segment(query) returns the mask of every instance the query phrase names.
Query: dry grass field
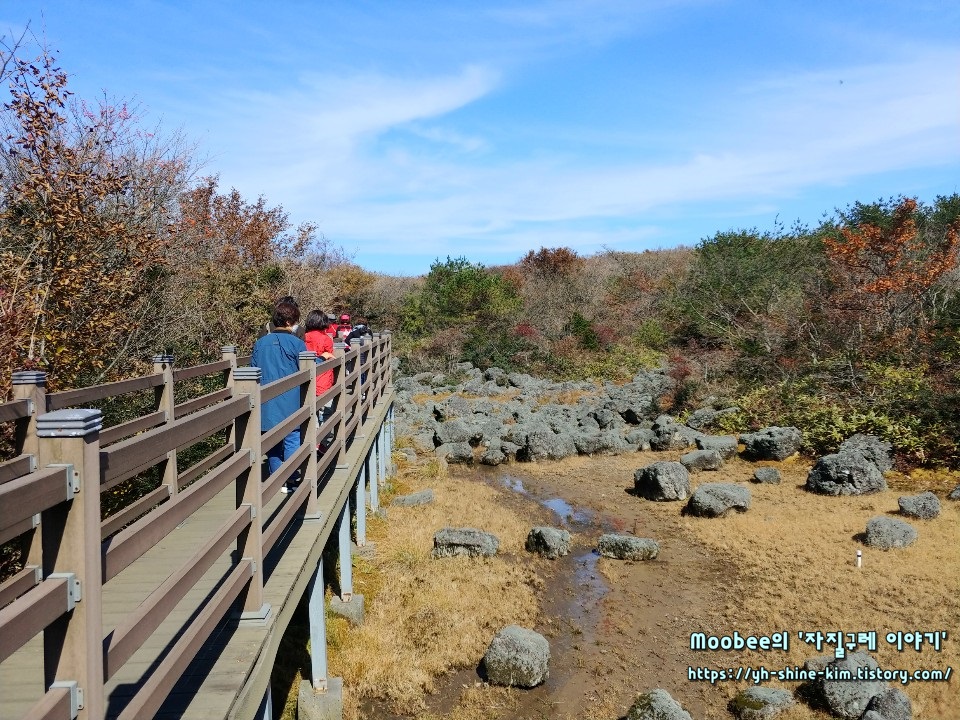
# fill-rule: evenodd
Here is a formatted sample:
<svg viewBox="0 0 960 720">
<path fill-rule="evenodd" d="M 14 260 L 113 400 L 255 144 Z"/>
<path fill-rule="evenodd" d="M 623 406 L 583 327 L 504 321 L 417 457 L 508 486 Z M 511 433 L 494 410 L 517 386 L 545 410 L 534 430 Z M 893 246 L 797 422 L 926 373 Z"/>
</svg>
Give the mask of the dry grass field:
<svg viewBox="0 0 960 720">
<path fill-rule="evenodd" d="M 959 481 L 953 475 L 919 472 L 912 477 L 889 474 L 890 491 L 852 499 L 816 496 L 802 489 L 810 461 L 797 457 L 775 465 L 784 476 L 780 486 L 748 483 L 756 465 L 735 459 L 718 472 L 692 475 L 693 485 L 720 480 L 750 484 L 752 510 L 716 520 L 682 516 L 682 503 L 654 503 L 629 495 L 634 470 L 656 460 L 675 459 L 670 453 L 640 453 L 620 457 L 573 458 L 557 463 L 511 465 L 493 472 L 457 468 L 448 473 L 434 461 L 401 466 L 395 489 L 401 493 L 433 487 L 435 503 L 415 508 L 390 508 L 387 520 L 370 524 L 377 554 L 355 570 L 357 591 L 367 594 L 367 620 L 356 629 L 337 618 L 329 622 L 331 674 L 345 678 L 347 719 L 401 717 L 423 720 L 504 720 L 508 718 L 621 719 L 637 693 L 660 686 L 670 692 L 699 720 L 730 719 L 727 703 L 748 682 L 690 682 L 687 668 L 765 667 L 771 670 L 803 665 L 805 659 L 833 652 L 826 644 L 821 651 L 797 639 L 799 631 L 877 631 L 876 659 L 884 669 L 960 669 L 960 503 L 944 501 L 941 517 L 930 521 L 910 520 L 921 536 L 909 549 L 885 552 L 865 547 L 858 538 L 870 517 L 897 512 L 897 496 L 931 488 L 942 498 Z M 590 569 L 605 586 L 601 599 L 586 609 L 577 604 L 590 590 L 571 558 L 553 563 L 533 558 L 522 549 L 531 524 L 567 524 L 574 533 L 574 553 L 583 564 L 601 531 L 624 530 L 659 540 L 663 551 L 654 563 L 627 563 L 594 557 Z M 475 668 L 495 631 L 511 622 L 535 628 L 552 641 L 551 677 L 545 685 L 529 691 L 499 689 L 482 684 Z M 500 553 L 495 559 L 431 559 L 433 532 L 444 526 L 478 527 L 501 537 Z M 913 682 L 904 686 L 919 720 L 960 719 L 956 676 L 949 683 Z M 749 635 L 791 634 L 788 651 L 690 651 L 690 633 L 729 634 Z M 940 653 L 928 647 L 898 651 L 884 640 L 889 631 L 948 631 Z M 787 720 L 824 720 L 826 713 L 801 703 L 777 717 Z M 555 515 L 544 506 L 557 498 L 578 511 L 579 522 Z M 799 683 L 770 680 L 767 685 L 797 690 Z M 855 568 L 856 550 L 863 551 L 863 566 Z"/>
<path fill-rule="evenodd" d="M 654 461 L 674 458 L 666 453 L 645 453 L 603 459 L 575 458 L 556 464 L 510 468 L 521 476 L 541 481 L 543 488 L 606 513 L 642 536 L 650 525 L 678 532 L 677 540 L 707 547 L 716 563 L 726 566 L 721 588 L 700 630 L 709 634 L 767 635 L 784 630 L 792 634 L 789 651 L 700 652 L 698 664 L 708 667 L 764 666 L 771 670 L 803 664 L 806 659 L 833 652 L 829 646 L 820 651 L 798 640 L 798 631 L 876 631 L 878 640 L 874 656 L 882 668 L 914 670 L 954 668 L 951 682 L 914 682 L 902 687 L 912 699 L 915 717 L 942 720 L 960 718 L 960 694 L 956 675 L 960 665 L 960 505 L 942 498 L 959 481 L 954 474 L 919 472 L 912 476 L 888 474 L 889 491 L 862 497 L 823 497 L 803 490 L 810 461 L 797 457 L 775 464 L 784 476 L 781 485 L 762 485 L 748 482 L 756 465 L 735 459 L 720 471 L 692 475 L 692 484 L 720 481 L 748 483 L 752 494 L 752 510 L 716 520 L 682 516 L 680 503 L 653 503 L 624 493 L 632 483 L 633 470 Z M 882 551 L 863 546 L 858 537 L 872 516 L 898 514 L 897 496 L 932 489 L 942 500 L 943 513 L 931 521 L 909 520 L 919 530 L 919 541 L 904 550 Z M 948 638 L 938 653 L 931 647 L 899 651 L 884 640 L 887 632 L 948 631 Z M 723 683 L 705 693 L 707 717 L 727 717 L 724 700 L 747 684 Z M 793 720 L 827 717 L 803 704 L 777 717 Z M 602 560 L 599 567 L 616 583 L 622 576 L 622 565 Z M 685 633 L 670 640 L 678 652 L 689 636 Z M 796 689 L 797 684 L 769 681 L 768 685 Z M 856 550 L 863 551 L 863 567 L 855 568 Z M 666 688 L 679 698 L 683 688 Z"/>
</svg>

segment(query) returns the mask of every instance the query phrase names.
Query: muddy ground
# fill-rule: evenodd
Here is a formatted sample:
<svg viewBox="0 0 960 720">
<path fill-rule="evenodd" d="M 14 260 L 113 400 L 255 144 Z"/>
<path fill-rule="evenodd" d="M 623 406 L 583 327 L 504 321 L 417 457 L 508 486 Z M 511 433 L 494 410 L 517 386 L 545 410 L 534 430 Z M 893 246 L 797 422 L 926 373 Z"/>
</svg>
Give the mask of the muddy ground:
<svg viewBox="0 0 960 720">
<path fill-rule="evenodd" d="M 725 695 L 714 687 L 688 680 L 688 668 L 703 663 L 688 647 L 691 632 L 711 632 L 711 608 L 723 608 L 736 601 L 735 584 L 727 582 L 735 569 L 685 533 L 679 521 L 680 503 L 654 508 L 628 493 L 639 458 L 595 458 L 585 470 L 562 463 L 537 466 L 514 465 L 496 470 L 451 468 L 453 477 L 470 482 L 483 482 L 502 489 L 502 501 L 527 516 L 531 523 L 565 527 L 573 534 L 572 554 L 551 563 L 546 572 L 541 619 L 535 628 L 551 642 L 550 678 L 543 685 L 527 691 L 513 691 L 502 699 L 502 713 L 489 705 L 484 714 L 492 718 L 615 718 L 623 716 L 639 692 L 659 687 L 666 689 L 696 718 L 728 718 Z M 593 551 L 601 533 L 623 531 L 657 539 L 662 549 L 656 562 L 624 562 L 601 558 Z M 482 668 L 473 668 L 450 675 L 441 682 L 442 690 L 427 700 L 432 713 L 446 715 L 458 702 L 463 691 L 482 681 Z"/>
</svg>

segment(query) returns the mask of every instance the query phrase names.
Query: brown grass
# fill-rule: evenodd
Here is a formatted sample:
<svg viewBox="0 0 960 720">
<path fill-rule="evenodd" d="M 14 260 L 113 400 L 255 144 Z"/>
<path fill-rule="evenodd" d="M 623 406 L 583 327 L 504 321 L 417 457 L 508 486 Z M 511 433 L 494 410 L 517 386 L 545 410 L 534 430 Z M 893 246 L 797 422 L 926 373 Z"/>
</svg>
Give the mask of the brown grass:
<svg viewBox="0 0 960 720">
<path fill-rule="evenodd" d="M 390 508 L 387 522 L 372 528 L 368 536 L 376 543 L 376 555 L 368 562 L 376 579 L 370 579 L 366 588 L 367 615 L 363 626 L 349 629 L 343 624 L 330 623 L 330 669 L 333 676 L 343 677 L 347 691 L 345 701 L 345 719 L 358 718 L 361 700 L 380 696 L 397 712 L 411 713 L 425 709 L 424 694 L 434 691 L 436 677 L 454 669 L 476 666 L 494 634 L 506 624 L 532 624 L 538 609 L 535 591 L 542 584 L 531 565 L 509 557 L 521 553 L 530 523 L 502 506 L 492 488 L 476 483 L 456 483 L 446 477 L 443 465 L 434 460 L 413 467 L 397 456 L 400 472 L 397 482 L 404 492 L 431 487 L 435 494 L 434 504 L 411 508 Z M 431 556 L 434 532 L 444 526 L 473 527 L 491 532 L 500 538 L 500 556 L 482 559 L 456 558 L 434 560 Z M 470 702 L 472 695 L 486 691 L 470 693 L 455 717 L 470 720 L 487 716 L 475 714 L 484 703 Z"/>
<path fill-rule="evenodd" d="M 825 645 L 821 652 L 797 639 L 798 631 L 877 631 L 878 643 L 873 655 L 884 669 L 954 669 L 951 682 L 911 682 L 903 688 L 912 699 L 915 717 L 932 720 L 960 719 L 956 674 L 960 669 L 960 503 L 942 500 L 958 481 L 957 473 L 925 471 L 888 474 L 889 491 L 861 497 L 824 497 L 803 490 L 811 461 L 797 456 L 780 463 L 759 463 L 779 467 L 784 479 L 780 486 L 748 482 L 757 465 L 733 459 L 720 472 L 693 474 L 692 487 L 708 482 L 747 482 L 753 495 L 751 511 L 715 520 L 681 516 L 681 503 L 659 503 L 626 497 L 622 491 L 633 483 L 633 470 L 655 461 L 677 459 L 680 453 L 641 453 L 608 458 L 572 457 L 557 463 L 523 464 L 523 474 L 566 486 L 568 497 L 580 487 L 580 500 L 643 527 L 646 515 L 662 519 L 681 537 L 709 548 L 730 570 L 722 582 L 736 599 L 714 607 L 704 626 L 690 628 L 710 634 L 765 634 L 785 630 L 791 634 L 789 651 L 706 652 L 698 655 L 704 666 L 735 667 L 739 665 L 777 669 L 797 665 L 814 656 L 833 653 L 833 648 Z M 907 549 L 883 551 L 865 546 L 858 538 L 873 515 L 898 515 L 897 497 L 929 489 L 941 496 L 942 516 L 930 521 L 907 519 L 919 532 L 919 540 Z M 949 636 L 939 653 L 929 646 L 899 652 L 883 640 L 887 631 L 947 631 Z M 727 717 L 726 702 L 747 684 L 723 683 L 700 688 L 716 717 Z M 829 717 L 800 703 L 777 718 L 803 720 Z M 619 581 L 614 566 L 599 565 L 612 584 Z M 856 550 L 863 552 L 863 568 L 855 568 Z M 767 683 L 794 691 L 797 683 Z"/>
<path fill-rule="evenodd" d="M 742 594 L 741 604 L 717 609 L 715 633 L 765 634 L 784 629 L 792 634 L 789 653 L 745 653 L 734 663 L 750 664 L 802 665 L 808 657 L 833 652 L 831 647 L 820 652 L 797 639 L 797 631 L 877 631 L 877 651 L 873 654 L 882 668 L 914 670 L 952 667 L 960 671 L 960 647 L 954 639 L 960 620 L 957 595 L 960 588 L 960 509 L 956 503 L 944 502 L 942 515 L 933 521 L 909 520 L 919 531 L 919 540 L 907 549 L 884 551 L 866 547 L 857 538 L 872 516 L 898 514 L 897 497 L 905 491 L 893 489 L 874 495 L 855 497 L 823 497 L 803 491 L 808 465 L 797 460 L 778 464 L 784 479 L 780 485 L 751 484 L 752 507 L 749 512 L 714 521 L 684 517 L 681 522 L 683 529 L 734 563 L 740 572 L 732 579 Z M 906 688 L 918 717 L 943 719 L 960 717 L 956 682 L 945 683 L 911 682 Z M 928 647 L 898 651 L 883 640 L 886 632 L 947 630 L 950 636 L 939 653 Z M 728 465 L 725 480 L 747 480 L 755 467 L 736 460 Z M 893 485 L 912 485 L 911 493 L 922 488 L 907 477 L 894 477 Z M 812 717 L 808 709 L 798 707 L 790 717 Z M 712 474 L 695 475 L 695 483 L 717 480 Z M 855 568 L 856 550 L 863 552 L 863 568 Z"/>
</svg>

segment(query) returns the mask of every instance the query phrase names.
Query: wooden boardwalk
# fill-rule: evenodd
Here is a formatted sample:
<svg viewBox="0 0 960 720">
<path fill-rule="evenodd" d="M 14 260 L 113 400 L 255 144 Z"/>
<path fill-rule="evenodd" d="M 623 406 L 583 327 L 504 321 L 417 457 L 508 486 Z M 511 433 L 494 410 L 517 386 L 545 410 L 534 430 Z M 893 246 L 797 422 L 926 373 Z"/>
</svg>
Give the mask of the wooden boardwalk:
<svg viewBox="0 0 960 720">
<path fill-rule="evenodd" d="M 372 429 L 365 437 L 359 434 L 319 494 L 321 520 L 294 519 L 265 561 L 265 599 L 272 609 L 264 627 L 240 626 L 233 621 L 221 622 L 205 644 L 201 646 L 156 718 L 211 718 L 254 717 L 265 694 L 281 638 L 318 563 L 359 472 L 393 399 L 388 393 L 372 409 L 360 431 Z M 172 574 L 236 512 L 235 488 L 232 483 L 144 555 L 103 586 L 103 626 L 107 632 L 121 624 L 163 579 Z M 235 567 L 232 545 L 184 598 L 153 635 L 106 684 L 107 717 L 116 717 L 178 640 L 184 628 Z M 19 720 L 44 694 L 42 637 L 38 636 L 0 666 L 0 720 Z M 263 508 L 268 514 L 276 512 L 295 496 L 278 494 Z"/>
<path fill-rule="evenodd" d="M 245 366 L 232 346 L 224 346 L 221 361 L 175 370 L 171 356 L 155 356 L 153 374 L 104 385 L 45 394 L 43 372 L 14 373 L 15 400 L 0 404 L 0 422 L 16 423 L 17 455 L 0 463 L 0 543 L 18 537 L 28 541 L 24 570 L 0 583 L 0 720 L 187 718 L 268 718 L 269 681 L 284 632 L 309 586 L 313 613 L 323 594 L 312 581 L 332 533 L 338 554 L 350 556 L 350 522 L 356 516 L 358 544 L 364 541 L 367 506 L 376 511 L 377 486 L 386 478 L 392 435 L 391 339 L 388 333 L 336 348 L 335 358 L 318 363 L 315 353 L 300 353 L 299 372 L 260 386 L 261 370 Z M 145 415 L 102 429 L 102 413 L 88 404 L 134 391 L 154 394 L 154 407 Z M 102 495 L 155 466 L 160 471 L 160 485 L 139 495 L 105 520 L 101 516 Z M 299 408 L 268 432 L 260 433 L 262 403 L 298 389 Z M 263 453 L 299 427 L 301 445 L 269 479 L 262 473 Z M 226 429 L 226 442 L 186 469 L 178 466 L 177 454 Z M 221 376 L 221 389 L 200 388 L 201 395 L 177 401 L 178 382 Z M 313 657 L 309 674 L 318 689 L 326 687 L 325 653 Z M 335 384 L 318 397 L 315 393 L 317 372 L 335 372 Z M 349 556 L 341 568 L 341 596 L 347 600 L 352 592 Z M 294 471 L 305 479 L 293 493 L 279 492 Z M 327 450 L 320 460 L 315 449 L 322 438 Z"/>
</svg>

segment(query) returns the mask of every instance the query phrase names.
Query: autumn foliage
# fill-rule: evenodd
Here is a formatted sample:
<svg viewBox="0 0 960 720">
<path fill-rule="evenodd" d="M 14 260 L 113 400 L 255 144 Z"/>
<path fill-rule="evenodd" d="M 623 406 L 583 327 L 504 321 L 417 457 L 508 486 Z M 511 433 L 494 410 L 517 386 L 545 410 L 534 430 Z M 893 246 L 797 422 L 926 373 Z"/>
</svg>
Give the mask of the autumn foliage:
<svg viewBox="0 0 960 720">
<path fill-rule="evenodd" d="M 824 250 L 829 263 L 830 299 L 824 311 L 824 318 L 851 350 L 867 355 L 903 348 L 905 343 L 925 342 L 930 324 L 938 312 L 937 295 L 943 296 L 941 280 L 956 268 L 960 226 L 955 222 L 938 233 L 921 233 L 918 227 L 918 206 L 915 199 L 903 199 L 892 209 L 886 222 L 864 220 L 855 224 L 842 226 L 824 238 Z"/>
<path fill-rule="evenodd" d="M 164 263 L 175 197 L 184 179 L 186 160 L 170 156 L 136 130 L 134 117 L 126 107 L 103 102 L 94 110 L 71 100 L 66 74 L 49 54 L 32 63 L 14 58 L 10 81 L 11 99 L 4 107 L 3 163 L 0 167 L 2 184 L 0 270 L 5 339 L 16 352 L 5 353 L 0 371 L 6 381 L 11 370 L 22 367 L 47 370 L 51 387 L 66 387 L 105 376 L 131 337 L 130 326 L 143 320 L 137 315 L 141 300 L 150 292 L 150 279 Z"/>
</svg>

